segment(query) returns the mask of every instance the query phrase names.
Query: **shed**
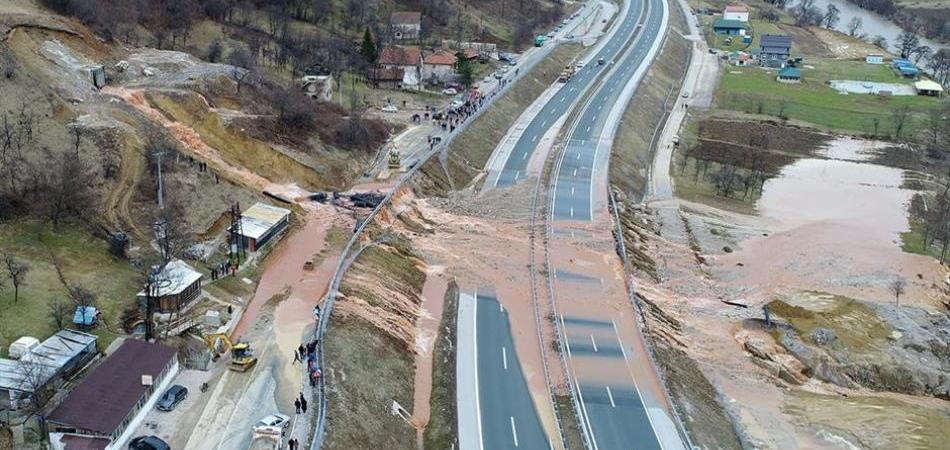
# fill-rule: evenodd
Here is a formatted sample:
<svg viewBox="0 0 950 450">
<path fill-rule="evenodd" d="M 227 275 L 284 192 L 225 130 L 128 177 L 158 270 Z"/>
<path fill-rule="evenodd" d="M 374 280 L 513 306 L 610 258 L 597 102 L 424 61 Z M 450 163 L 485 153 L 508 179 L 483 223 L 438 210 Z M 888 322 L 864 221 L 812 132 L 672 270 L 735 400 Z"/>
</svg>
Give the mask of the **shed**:
<svg viewBox="0 0 950 450">
<path fill-rule="evenodd" d="M 390 14 L 390 20 L 393 39 L 401 41 L 407 41 L 416 40 L 420 37 L 421 27 L 421 12 L 403 11 L 397 11 Z"/>
<path fill-rule="evenodd" d="M 256 251 L 263 247 L 284 231 L 289 224 L 290 210 L 262 203 L 257 203 L 242 213 L 240 221 L 242 241 L 243 246 L 250 251 Z"/>
<path fill-rule="evenodd" d="M 31 348 L 16 360 L 0 358 L 0 409 L 16 410 L 30 404 L 39 392 L 39 404 L 45 403 L 45 398 L 53 386 L 57 385 L 63 378 L 70 376 L 84 366 L 98 354 L 96 336 L 73 330 L 66 329 L 59 331 L 47 339 Z"/>
<path fill-rule="evenodd" d="M 713 24 L 713 29 L 716 34 L 723 35 L 728 35 L 732 36 L 745 35 L 748 27 L 746 23 L 737 20 L 717 19 Z"/>
<path fill-rule="evenodd" d="M 11 343 L 8 353 L 11 359 L 20 359 L 21 357 L 40 344 L 40 342 L 37 338 L 29 336 L 22 336 Z"/>
<path fill-rule="evenodd" d="M 797 68 L 787 67 L 780 70 L 776 79 L 780 82 L 787 83 L 800 83 L 802 78 L 801 70 Z"/>
<path fill-rule="evenodd" d="M 922 80 L 913 84 L 918 94 L 919 95 L 939 97 L 943 94 L 944 90 L 942 86 L 938 83 L 931 80 Z"/>
<path fill-rule="evenodd" d="M 868 64 L 883 64 L 884 62 L 884 56 L 879 54 L 870 54 L 865 57 L 865 62 Z"/>
<path fill-rule="evenodd" d="M 201 280 L 203 275 L 182 260 L 176 259 L 169 262 L 152 275 L 155 280 L 152 287 L 153 312 L 166 313 L 179 311 L 199 296 L 201 292 Z M 148 295 L 144 289 L 136 295 L 143 308 Z"/>
</svg>

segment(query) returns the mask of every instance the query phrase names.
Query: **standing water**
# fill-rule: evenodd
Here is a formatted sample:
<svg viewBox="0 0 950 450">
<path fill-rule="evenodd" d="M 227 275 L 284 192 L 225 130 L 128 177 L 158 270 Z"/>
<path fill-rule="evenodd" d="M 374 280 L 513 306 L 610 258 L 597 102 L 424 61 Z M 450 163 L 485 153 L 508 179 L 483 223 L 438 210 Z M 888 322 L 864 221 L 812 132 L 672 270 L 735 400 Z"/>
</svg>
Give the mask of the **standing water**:
<svg viewBox="0 0 950 450">
<path fill-rule="evenodd" d="M 897 53 L 898 36 L 904 31 L 898 25 L 889 19 L 871 11 L 863 9 L 847 0 L 814 0 L 814 6 L 824 12 L 829 4 L 833 4 L 839 9 L 840 19 L 834 28 L 838 31 L 847 34 L 847 26 L 853 17 L 859 17 L 862 21 L 862 26 L 858 33 L 867 35 L 871 38 L 877 35 L 883 36 L 887 42 L 888 50 Z M 930 47 L 935 51 L 944 48 L 950 49 L 949 45 L 943 45 L 920 36 L 920 44 Z M 797 6 L 800 2 L 794 0 L 788 3 L 788 9 Z"/>
</svg>

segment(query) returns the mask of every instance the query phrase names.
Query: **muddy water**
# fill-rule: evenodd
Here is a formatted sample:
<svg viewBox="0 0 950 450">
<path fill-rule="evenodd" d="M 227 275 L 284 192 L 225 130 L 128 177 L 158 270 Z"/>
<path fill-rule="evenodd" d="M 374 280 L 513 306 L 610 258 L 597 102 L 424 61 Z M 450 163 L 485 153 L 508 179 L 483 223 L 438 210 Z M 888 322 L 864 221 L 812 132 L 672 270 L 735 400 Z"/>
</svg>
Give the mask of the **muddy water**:
<svg viewBox="0 0 950 450">
<path fill-rule="evenodd" d="M 422 294 L 422 307 L 420 316 L 416 323 L 415 362 L 415 378 L 413 412 L 412 421 L 417 428 L 417 447 L 421 449 L 423 442 L 423 433 L 430 417 L 430 403 L 432 384 L 432 370 L 434 347 L 437 338 L 444 305 L 444 298 L 447 288 L 447 281 L 444 277 L 444 268 L 439 266 L 429 266 Z"/>
<path fill-rule="evenodd" d="M 784 168 L 781 175 L 766 182 L 756 208 L 773 231 L 769 236 L 754 238 L 742 243 L 742 251 L 718 257 L 719 267 L 735 285 L 742 287 L 750 301 L 765 300 L 776 291 L 815 289 L 871 300 L 887 301 L 890 297 L 887 286 L 898 273 L 907 279 L 910 285 L 907 301 L 922 306 L 933 306 L 928 293 L 929 286 L 942 282 L 945 272 L 933 258 L 905 253 L 901 250 L 900 233 L 910 230 L 906 209 L 913 192 L 902 188 L 903 174 L 899 169 L 838 159 L 802 159 Z M 867 143 L 851 142 L 841 148 L 825 150 L 830 157 L 859 158 L 869 150 Z"/>
</svg>

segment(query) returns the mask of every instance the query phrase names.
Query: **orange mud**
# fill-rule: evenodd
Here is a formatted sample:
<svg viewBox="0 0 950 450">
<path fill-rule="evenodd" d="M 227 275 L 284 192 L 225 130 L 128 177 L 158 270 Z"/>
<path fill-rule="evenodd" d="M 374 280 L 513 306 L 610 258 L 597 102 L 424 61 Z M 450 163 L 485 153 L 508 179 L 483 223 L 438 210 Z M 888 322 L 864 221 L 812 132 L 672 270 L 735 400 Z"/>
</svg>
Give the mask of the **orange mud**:
<svg viewBox="0 0 950 450">
<path fill-rule="evenodd" d="M 444 268 L 435 266 L 428 266 L 427 275 L 422 294 L 422 308 L 419 317 L 416 322 L 416 334 L 415 379 L 413 413 L 412 421 L 418 430 L 417 442 L 422 442 L 422 435 L 430 417 L 430 403 L 432 384 L 432 370 L 434 345 L 438 337 L 444 305 L 444 298 L 448 285 L 448 281 L 444 276 Z"/>
</svg>

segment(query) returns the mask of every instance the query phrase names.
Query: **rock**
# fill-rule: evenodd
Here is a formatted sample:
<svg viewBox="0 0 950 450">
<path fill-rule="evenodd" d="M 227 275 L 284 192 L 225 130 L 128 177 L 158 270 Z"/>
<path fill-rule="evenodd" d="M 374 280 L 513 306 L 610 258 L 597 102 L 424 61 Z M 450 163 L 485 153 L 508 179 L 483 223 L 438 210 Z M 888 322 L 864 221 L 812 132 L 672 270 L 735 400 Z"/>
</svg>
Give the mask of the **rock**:
<svg viewBox="0 0 950 450">
<path fill-rule="evenodd" d="M 770 344 L 759 338 L 751 337 L 744 342 L 744 349 L 759 359 L 770 361 L 772 360 L 771 353 L 774 353 L 774 350 Z"/>
<path fill-rule="evenodd" d="M 128 61 L 123 60 L 118 62 L 115 66 L 118 72 L 124 72 L 129 66 L 129 65 Z"/>
<path fill-rule="evenodd" d="M 154 75 L 154 70 L 148 67 L 143 67 L 141 73 L 142 71 L 142 75 L 150 77 Z"/>
<path fill-rule="evenodd" d="M 888 339 L 892 341 L 896 341 L 900 339 L 903 335 L 904 334 L 899 331 L 895 330 L 893 330 L 888 337 Z"/>
<path fill-rule="evenodd" d="M 837 340 L 837 336 L 832 330 L 825 328 L 817 328 L 813 330 L 810 336 L 815 343 L 819 345 L 826 345 L 833 342 Z"/>
</svg>

